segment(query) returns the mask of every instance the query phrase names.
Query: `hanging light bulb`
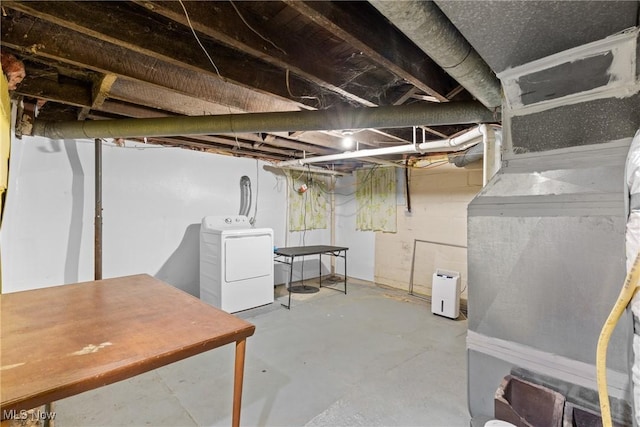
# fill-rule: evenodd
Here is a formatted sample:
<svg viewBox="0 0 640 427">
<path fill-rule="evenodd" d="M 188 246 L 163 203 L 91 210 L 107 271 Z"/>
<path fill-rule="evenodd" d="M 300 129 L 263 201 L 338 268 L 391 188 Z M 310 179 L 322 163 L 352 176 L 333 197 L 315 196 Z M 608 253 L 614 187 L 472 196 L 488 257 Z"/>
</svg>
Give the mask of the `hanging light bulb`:
<svg viewBox="0 0 640 427">
<path fill-rule="evenodd" d="M 354 140 L 352 136 L 355 133 L 351 130 L 343 130 L 339 132 L 342 136 L 342 144 L 343 148 L 348 149 L 352 148 L 354 144 Z"/>
</svg>

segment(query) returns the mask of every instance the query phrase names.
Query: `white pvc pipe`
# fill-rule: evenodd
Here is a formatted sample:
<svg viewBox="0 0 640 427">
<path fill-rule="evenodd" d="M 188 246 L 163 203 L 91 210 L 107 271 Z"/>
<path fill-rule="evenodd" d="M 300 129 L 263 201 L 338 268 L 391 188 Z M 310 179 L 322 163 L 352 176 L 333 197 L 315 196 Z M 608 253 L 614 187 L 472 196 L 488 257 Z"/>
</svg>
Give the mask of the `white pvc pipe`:
<svg viewBox="0 0 640 427">
<path fill-rule="evenodd" d="M 281 167 L 289 170 L 293 170 L 303 172 L 336 176 L 347 176 L 351 175 L 351 173 L 336 171 L 325 169 L 318 167 L 311 167 L 311 168 L 296 166 L 290 166 L 277 164 L 276 167 Z"/>
<path fill-rule="evenodd" d="M 392 154 L 396 154 L 419 153 L 435 151 L 459 151 L 465 149 L 482 141 L 486 125 L 482 124 L 468 132 L 453 138 L 424 142 L 418 145 L 411 144 L 373 149 L 360 150 L 330 155 L 313 157 L 279 162 L 275 165 L 279 167 L 298 166 L 310 163 L 325 162 L 337 160 L 358 158 Z"/>
<path fill-rule="evenodd" d="M 421 143 L 418 146 L 420 152 L 445 151 L 459 151 L 465 149 L 482 141 L 483 139 L 483 130 L 487 126 L 483 124 L 457 137 Z"/>
<path fill-rule="evenodd" d="M 277 163 L 277 166 L 282 167 L 297 165 L 303 165 L 309 163 L 323 162 L 346 159 L 377 156 L 379 155 L 394 154 L 415 153 L 419 150 L 412 144 L 405 145 L 372 149 L 368 149 L 323 156 L 285 161 Z"/>
<path fill-rule="evenodd" d="M 495 148 L 495 135 L 493 131 L 490 127 L 486 126 L 482 129 L 483 135 L 483 140 L 484 144 L 483 151 L 483 188 L 485 187 L 488 181 L 490 172 L 489 169 L 495 167 L 493 158 L 489 158 L 490 153 L 492 153 Z M 490 175 L 493 176 L 493 173 Z"/>
</svg>

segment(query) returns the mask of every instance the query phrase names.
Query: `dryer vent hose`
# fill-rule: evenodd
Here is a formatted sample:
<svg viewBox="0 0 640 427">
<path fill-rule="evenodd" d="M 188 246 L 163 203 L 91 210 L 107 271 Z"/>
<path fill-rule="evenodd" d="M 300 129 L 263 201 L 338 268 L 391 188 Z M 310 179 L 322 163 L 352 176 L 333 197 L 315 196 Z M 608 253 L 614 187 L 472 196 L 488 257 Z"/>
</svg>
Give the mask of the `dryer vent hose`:
<svg viewBox="0 0 640 427">
<path fill-rule="evenodd" d="M 251 182 L 249 176 L 242 176 L 240 180 L 240 184 L 241 196 L 239 215 L 248 216 L 250 211 L 252 199 L 251 188 Z"/>
<path fill-rule="evenodd" d="M 603 427 L 611 427 L 612 425 L 610 404 L 606 380 L 606 360 L 608 343 L 618 321 L 637 290 L 640 277 L 640 252 L 627 275 L 623 287 L 613 308 L 604 324 L 598 340 L 596 359 L 596 371 L 598 390 Z"/>
</svg>

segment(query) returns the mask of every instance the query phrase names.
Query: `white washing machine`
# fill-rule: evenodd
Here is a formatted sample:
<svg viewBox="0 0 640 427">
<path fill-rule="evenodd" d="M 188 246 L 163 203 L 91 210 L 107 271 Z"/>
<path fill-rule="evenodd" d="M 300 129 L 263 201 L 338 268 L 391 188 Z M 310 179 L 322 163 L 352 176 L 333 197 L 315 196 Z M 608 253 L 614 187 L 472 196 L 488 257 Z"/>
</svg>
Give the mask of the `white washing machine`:
<svg viewBox="0 0 640 427">
<path fill-rule="evenodd" d="M 200 299 L 227 312 L 232 313 L 272 303 L 274 299 L 273 230 L 269 228 L 252 228 L 246 216 L 237 215 L 235 216 L 207 216 L 202 219 L 200 238 Z"/>
</svg>

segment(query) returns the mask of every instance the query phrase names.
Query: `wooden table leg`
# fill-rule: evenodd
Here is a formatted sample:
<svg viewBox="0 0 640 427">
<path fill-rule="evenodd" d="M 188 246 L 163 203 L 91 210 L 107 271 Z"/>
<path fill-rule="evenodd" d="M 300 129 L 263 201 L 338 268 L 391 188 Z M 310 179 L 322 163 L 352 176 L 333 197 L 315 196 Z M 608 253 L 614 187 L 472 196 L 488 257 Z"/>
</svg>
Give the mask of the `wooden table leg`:
<svg viewBox="0 0 640 427">
<path fill-rule="evenodd" d="M 239 427 L 240 425 L 241 404 L 243 380 L 244 366 L 245 357 L 246 339 L 241 340 L 236 342 L 235 364 L 234 385 L 233 403 L 232 424 L 233 427 Z"/>
</svg>

